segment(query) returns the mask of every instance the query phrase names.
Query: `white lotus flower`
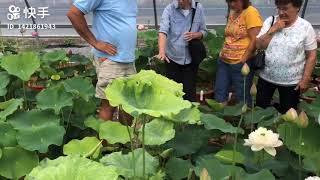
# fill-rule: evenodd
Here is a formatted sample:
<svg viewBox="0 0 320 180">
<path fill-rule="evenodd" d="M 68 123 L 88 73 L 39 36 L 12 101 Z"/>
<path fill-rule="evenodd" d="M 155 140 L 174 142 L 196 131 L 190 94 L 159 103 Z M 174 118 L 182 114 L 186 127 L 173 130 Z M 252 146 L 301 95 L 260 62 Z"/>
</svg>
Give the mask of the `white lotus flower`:
<svg viewBox="0 0 320 180">
<path fill-rule="evenodd" d="M 306 180 L 320 180 L 320 177 L 316 176 L 312 176 L 311 178 L 311 176 L 305 179 Z"/>
<path fill-rule="evenodd" d="M 283 143 L 280 139 L 279 141 L 279 134 L 275 133 L 272 132 L 272 131 L 262 127 L 259 127 L 258 129 L 254 131 L 249 134 L 249 139 L 244 139 L 245 143 L 243 144 L 246 146 L 251 146 L 251 150 L 254 151 L 259 151 L 263 149 L 269 154 L 273 156 L 277 155 L 276 154 L 276 150 L 275 147 L 278 147 L 283 145 Z"/>
</svg>

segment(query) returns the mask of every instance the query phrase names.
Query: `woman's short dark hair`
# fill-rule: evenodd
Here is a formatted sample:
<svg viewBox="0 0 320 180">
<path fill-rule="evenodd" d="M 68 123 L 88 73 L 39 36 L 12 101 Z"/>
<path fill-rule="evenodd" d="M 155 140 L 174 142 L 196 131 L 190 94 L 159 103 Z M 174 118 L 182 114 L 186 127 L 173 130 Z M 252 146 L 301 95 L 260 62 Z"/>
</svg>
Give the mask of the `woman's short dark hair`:
<svg viewBox="0 0 320 180">
<path fill-rule="evenodd" d="M 286 5 L 290 3 L 292 3 L 293 6 L 297 8 L 301 8 L 303 1 L 304 0 L 275 0 L 275 5 L 277 6 L 282 5 Z"/>
<path fill-rule="evenodd" d="M 243 4 L 243 8 L 242 6 L 243 9 L 247 9 L 251 4 L 250 0 L 241 0 Z M 233 1 L 236 1 L 234 0 L 226 0 L 227 3 L 229 3 Z"/>
</svg>

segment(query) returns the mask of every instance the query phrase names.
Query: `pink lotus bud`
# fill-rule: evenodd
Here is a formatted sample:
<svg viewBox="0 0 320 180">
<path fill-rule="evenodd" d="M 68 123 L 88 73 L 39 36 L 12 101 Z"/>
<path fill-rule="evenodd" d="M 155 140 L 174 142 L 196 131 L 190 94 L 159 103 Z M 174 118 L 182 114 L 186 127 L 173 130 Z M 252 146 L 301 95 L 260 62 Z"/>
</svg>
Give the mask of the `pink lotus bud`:
<svg viewBox="0 0 320 180">
<path fill-rule="evenodd" d="M 39 33 L 34 31 L 34 32 L 31 33 L 32 37 L 38 37 L 39 35 Z"/>
<path fill-rule="evenodd" d="M 71 49 L 69 49 L 67 53 L 67 57 L 71 57 L 73 53 Z"/>
</svg>

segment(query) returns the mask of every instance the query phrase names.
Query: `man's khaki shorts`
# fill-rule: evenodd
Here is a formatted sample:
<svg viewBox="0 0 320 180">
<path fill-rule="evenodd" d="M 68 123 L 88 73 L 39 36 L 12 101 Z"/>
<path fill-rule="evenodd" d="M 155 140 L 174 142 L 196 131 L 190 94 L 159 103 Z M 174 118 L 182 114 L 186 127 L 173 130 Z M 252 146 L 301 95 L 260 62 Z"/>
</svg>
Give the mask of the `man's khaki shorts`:
<svg viewBox="0 0 320 180">
<path fill-rule="evenodd" d="M 94 57 L 93 64 L 95 66 L 98 82 L 97 80 L 96 88 L 96 92 L 95 96 L 100 99 L 106 99 L 105 92 L 104 92 L 108 84 L 114 79 L 121 77 L 126 77 L 128 76 L 136 73 L 136 69 L 135 68 L 134 63 L 120 63 L 116 62 L 103 58 Z"/>
</svg>

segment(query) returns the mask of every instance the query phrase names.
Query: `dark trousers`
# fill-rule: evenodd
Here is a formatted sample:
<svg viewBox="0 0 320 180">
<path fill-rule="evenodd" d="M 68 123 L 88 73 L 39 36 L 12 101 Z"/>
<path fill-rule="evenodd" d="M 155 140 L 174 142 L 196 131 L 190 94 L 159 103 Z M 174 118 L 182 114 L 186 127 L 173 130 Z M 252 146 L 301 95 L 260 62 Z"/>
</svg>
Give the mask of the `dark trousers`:
<svg viewBox="0 0 320 180">
<path fill-rule="evenodd" d="M 180 65 L 176 63 L 171 60 L 170 63 L 166 63 L 165 67 L 166 69 L 166 74 L 167 78 L 171 79 L 178 83 L 182 83 L 183 85 L 183 91 L 185 94 L 183 98 L 190 101 L 195 102 L 196 100 L 196 79 L 198 70 L 198 66 L 196 65 L 191 64 L 185 65 Z"/>
<path fill-rule="evenodd" d="M 297 108 L 299 101 L 300 92 L 295 90 L 296 85 L 292 86 L 282 86 L 271 83 L 266 81 L 261 78 L 259 78 L 257 86 L 257 90 L 256 105 L 261 107 L 264 108 L 271 106 L 271 101 L 274 93 L 276 89 L 278 89 L 279 95 L 280 104 L 274 107 L 279 111 L 279 112 L 283 114 L 285 113 L 291 108 L 297 109 Z"/>
</svg>

